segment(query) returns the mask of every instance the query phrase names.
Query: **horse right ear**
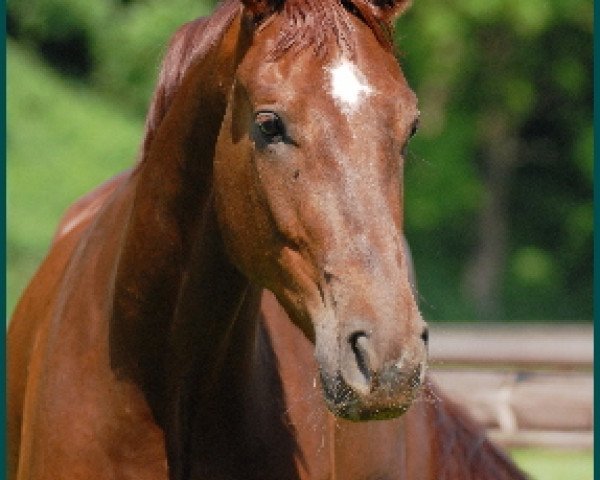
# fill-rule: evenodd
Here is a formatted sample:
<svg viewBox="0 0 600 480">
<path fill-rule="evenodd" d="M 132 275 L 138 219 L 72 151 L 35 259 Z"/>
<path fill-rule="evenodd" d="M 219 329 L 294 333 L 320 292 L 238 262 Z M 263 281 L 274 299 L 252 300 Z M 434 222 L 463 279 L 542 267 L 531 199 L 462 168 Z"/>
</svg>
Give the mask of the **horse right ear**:
<svg viewBox="0 0 600 480">
<path fill-rule="evenodd" d="M 365 8 L 369 10 L 371 15 L 380 21 L 390 25 L 405 11 L 408 9 L 411 4 L 411 0 L 355 0 L 355 4 L 361 11 Z"/>
<path fill-rule="evenodd" d="M 255 24 L 262 22 L 262 21 L 273 13 L 281 8 L 284 2 L 283 0 L 241 0 L 241 1 L 246 9 L 250 14 Z"/>
</svg>

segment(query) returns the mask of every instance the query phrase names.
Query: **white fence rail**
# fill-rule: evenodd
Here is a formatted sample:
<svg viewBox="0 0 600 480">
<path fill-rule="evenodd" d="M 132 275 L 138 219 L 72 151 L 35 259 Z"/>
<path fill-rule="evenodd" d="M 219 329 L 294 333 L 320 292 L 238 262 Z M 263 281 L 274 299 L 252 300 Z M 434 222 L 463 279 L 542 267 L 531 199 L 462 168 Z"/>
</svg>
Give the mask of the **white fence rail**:
<svg viewBox="0 0 600 480">
<path fill-rule="evenodd" d="M 481 424 L 485 425 L 492 437 L 502 444 L 516 446 L 530 445 L 572 448 L 593 448 L 593 327 L 589 325 L 560 326 L 549 325 L 508 326 L 491 325 L 459 326 L 433 325 L 431 329 L 430 362 L 431 377 L 449 397 L 465 407 Z"/>
</svg>

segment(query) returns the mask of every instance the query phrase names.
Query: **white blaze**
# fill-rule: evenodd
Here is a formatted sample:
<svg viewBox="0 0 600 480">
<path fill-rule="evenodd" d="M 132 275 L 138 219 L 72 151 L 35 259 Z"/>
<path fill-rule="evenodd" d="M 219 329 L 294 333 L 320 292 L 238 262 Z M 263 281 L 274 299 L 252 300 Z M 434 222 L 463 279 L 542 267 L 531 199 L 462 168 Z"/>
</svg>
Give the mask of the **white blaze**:
<svg viewBox="0 0 600 480">
<path fill-rule="evenodd" d="M 361 100 L 372 92 L 372 88 L 363 80 L 364 76 L 360 72 L 356 66 L 344 58 L 339 64 L 329 70 L 330 74 L 331 88 L 331 93 L 335 100 L 340 103 L 343 109 L 352 111 L 356 108 Z"/>
</svg>

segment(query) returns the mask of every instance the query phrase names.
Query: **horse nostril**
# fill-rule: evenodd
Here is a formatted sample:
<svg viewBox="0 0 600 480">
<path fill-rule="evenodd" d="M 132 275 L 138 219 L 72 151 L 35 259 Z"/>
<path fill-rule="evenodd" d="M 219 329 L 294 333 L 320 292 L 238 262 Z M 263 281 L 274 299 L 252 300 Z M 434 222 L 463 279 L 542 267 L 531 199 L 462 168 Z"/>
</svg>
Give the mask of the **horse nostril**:
<svg viewBox="0 0 600 480">
<path fill-rule="evenodd" d="M 429 339 L 429 332 L 428 327 L 424 327 L 420 337 L 422 341 L 423 341 L 425 345 L 428 345 Z"/>
<path fill-rule="evenodd" d="M 358 368 L 361 373 L 367 382 L 369 382 L 371 377 L 371 372 L 369 354 L 370 349 L 368 335 L 363 331 L 357 331 L 350 335 L 348 341 L 355 356 Z"/>
</svg>

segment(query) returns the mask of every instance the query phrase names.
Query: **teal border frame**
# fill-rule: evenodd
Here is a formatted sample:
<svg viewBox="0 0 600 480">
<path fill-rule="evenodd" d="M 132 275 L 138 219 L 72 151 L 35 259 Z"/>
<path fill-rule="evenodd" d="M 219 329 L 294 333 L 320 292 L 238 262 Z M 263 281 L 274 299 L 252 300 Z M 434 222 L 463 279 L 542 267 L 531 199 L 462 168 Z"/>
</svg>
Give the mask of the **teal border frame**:
<svg viewBox="0 0 600 480">
<path fill-rule="evenodd" d="M 1 196 L 2 210 L 2 238 L 3 246 L 0 261 L 3 267 L 4 274 L 2 277 L 1 311 L 6 313 L 6 206 L 6 192 L 7 188 L 6 181 L 6 165 L 7 157 L 6 152 L 7 134 L 6 123 L 7 119 L 6 110 L 6 30 L 6 2 L 2 0 L 2 19 L 3 35 L 2 40 L 3 48 L 1 72 L 2 86 L 2 103 L 4 115 L 0 121 L 2 132 L 3 145 L 2 180 L 2 189 L 3 195 Z M 4 478 L 6 470 L 6 326 L 2 331 L 2 339 L 1 343 L 2 357 L 2 374 L 3 380 L 1 384 L 2 398 L 4 399 L 1 410 L 1 421 L 3 426 L 1 438 L 1 450 L 0 457 L 2 460 L 2 471 L 0 477 Z"/>
</svg>

